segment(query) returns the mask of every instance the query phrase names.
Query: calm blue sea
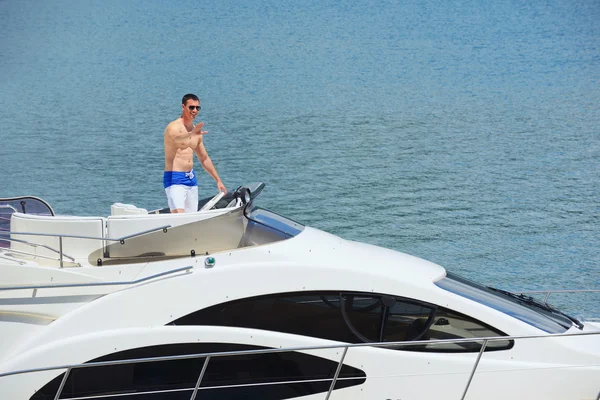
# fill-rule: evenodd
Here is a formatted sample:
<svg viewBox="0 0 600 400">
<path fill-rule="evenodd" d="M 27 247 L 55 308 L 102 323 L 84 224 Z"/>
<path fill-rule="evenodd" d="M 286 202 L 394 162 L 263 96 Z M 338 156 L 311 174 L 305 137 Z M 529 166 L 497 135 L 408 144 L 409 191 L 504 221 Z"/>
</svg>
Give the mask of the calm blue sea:
<svg viewBox="0 0 600 400">
<path fill-rule="evenodd" d="M 507 289 L 600 288 L 600 3 L 596 0 L 514 1 L 436 1 L 256 0 L 252 1 L 66 0 L 0 0 L 0 196 L 40 195 L 61 214 L 108 214 L 111 203 L 124 202 L 151 209 L 167 206 L 162 186 L 163 153 L 162 136 L 165 125 L 179 115 L 181 95 L 192 91 L 201 97 L 201 118 L 209 132 L 205 139 L 207 149 L 227 187 L 258 181 L 267 183 L 260 204 L 298 221 L 352 239 L 388 247 L 422 257 L 475 280 Z M 577 311 L 600 313 L 600 295 L 565 300 L 559 296 L 555 302 Z M 207 174 L 199 173 L 200 192 L 209 197 L 217 188 Z"/>
</svg>

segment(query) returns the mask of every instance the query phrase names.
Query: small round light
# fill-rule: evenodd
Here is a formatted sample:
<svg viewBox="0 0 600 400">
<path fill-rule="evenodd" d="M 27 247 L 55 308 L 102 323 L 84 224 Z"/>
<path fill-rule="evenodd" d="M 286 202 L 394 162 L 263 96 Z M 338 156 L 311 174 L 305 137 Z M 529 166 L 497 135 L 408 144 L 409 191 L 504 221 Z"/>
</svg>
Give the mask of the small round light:
<svg viewBox="0 0 600 400">
<path fill-rule="evenodd" d="M 248 189 L 244 191 L 244 203 L 246 204 L 250 202 L 251 198 L 250 190 Z"/>
<path fill-rule="evenodd" d="M 216 262 L 214 257 L 207 257 L 204 262 L 204 263 L 207 268 L 211 268 L 214 267 L 215 263 Z"/>
</svg>

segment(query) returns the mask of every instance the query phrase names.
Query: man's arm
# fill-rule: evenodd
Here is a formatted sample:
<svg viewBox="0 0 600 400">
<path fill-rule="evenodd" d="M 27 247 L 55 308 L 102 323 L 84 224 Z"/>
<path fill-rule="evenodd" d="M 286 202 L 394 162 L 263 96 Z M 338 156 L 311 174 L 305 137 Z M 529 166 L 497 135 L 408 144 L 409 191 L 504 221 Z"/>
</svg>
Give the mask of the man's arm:
<svg viewBox="0 0 600 400">
<path fill-rule="evenodd" d="M 183 150 L 189 148 L 196 149 L 201 141 L 202 135 L 208 133 L 201 130 L 204 123 L 199 123 L 194 127 L 190 133 L 187 132 L 179 127 L 172 125 L 167 126 L 166 130 L 166 134 L 173 140 L 178 149 Z"/>
<path fill-rule="evenodd" d="M 195 152 L 199 159 L 203 167 L 210 176 L 216 181 L 218 189 L 221 192 L 227 193 L 227 189 L 226 189 L 217 172 L 209 156 L 201 139 L 200 140 L 198 145 L 195 149 Z"/>
</svg>

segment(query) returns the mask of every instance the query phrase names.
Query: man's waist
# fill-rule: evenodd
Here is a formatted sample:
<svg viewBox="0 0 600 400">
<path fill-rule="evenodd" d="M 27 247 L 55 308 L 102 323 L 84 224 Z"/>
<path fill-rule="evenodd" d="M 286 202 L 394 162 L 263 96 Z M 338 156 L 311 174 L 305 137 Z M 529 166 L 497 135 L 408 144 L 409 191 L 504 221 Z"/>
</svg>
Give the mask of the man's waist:
<svg viewBox="0 0 600 400">
<path fill-rule="evenodd" d="M 197 186 L 197 181 L 193 169 L 189 171 L 164 171 L 163 180 L 164 187 L 166 188 L 172 185 L 174 185 Z"/>
</svg>

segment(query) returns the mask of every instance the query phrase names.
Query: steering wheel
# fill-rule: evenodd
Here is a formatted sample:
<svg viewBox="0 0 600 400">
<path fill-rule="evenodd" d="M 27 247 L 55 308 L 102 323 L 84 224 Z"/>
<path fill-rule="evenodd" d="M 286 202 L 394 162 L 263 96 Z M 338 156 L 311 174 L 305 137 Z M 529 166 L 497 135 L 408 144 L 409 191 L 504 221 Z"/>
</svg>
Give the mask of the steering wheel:
<svg viewBox="0 0 600 400">
<path fill-rule="evenodd" d="M 216 204 L 225 194 L 225 192 L 220 192 L 216 195 L 203 206 L 199 211 L 203 211 L 212 209 Z"/>
</svg>

